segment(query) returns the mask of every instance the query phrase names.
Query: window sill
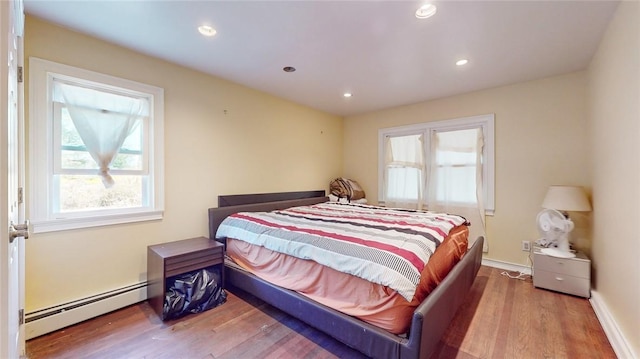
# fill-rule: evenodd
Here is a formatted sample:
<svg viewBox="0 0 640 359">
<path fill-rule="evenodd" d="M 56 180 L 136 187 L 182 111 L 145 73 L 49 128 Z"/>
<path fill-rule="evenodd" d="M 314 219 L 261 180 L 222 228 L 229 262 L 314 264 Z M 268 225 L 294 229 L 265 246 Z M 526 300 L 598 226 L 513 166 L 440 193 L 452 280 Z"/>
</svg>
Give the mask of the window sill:
<svg viewBox="0 0 640 359">
<path fill-rule="evenodd" d="M 163 210 L 152 211 L 123 213 L 108 215 L 85 217 L 80 217 L 59 219 L 36 221 L 31 221 L 31 233 L 42 233 L 87 228 L 112 225 L 138 222 L 160 220 L 163 218 Z"/>
</svg>

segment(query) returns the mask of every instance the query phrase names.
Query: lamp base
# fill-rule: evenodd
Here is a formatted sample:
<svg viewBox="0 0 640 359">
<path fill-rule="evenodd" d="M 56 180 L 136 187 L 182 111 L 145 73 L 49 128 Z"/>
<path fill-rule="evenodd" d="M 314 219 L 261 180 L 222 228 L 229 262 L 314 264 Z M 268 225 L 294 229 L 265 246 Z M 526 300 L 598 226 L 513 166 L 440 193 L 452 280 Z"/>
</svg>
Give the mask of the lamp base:
<svg viewBox="0 0 640 359">
<path fill-rule="evenodd" d="M 572 258 L 576 257 L 575 253 L 568 251 L 558 250 L 560 249 L 554 248 L 543 248 L 542 250 L 541 248 L 541 253 L 554 257 L 565 258 Z"/>
</svg>

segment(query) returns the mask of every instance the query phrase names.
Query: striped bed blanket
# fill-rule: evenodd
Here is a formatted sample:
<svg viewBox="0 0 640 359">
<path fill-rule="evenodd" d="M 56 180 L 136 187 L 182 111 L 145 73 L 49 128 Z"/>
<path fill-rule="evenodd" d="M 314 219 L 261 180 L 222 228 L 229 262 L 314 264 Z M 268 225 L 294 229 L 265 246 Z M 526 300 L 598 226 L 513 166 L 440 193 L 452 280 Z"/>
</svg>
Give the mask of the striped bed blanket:
<svg viewBox="0 0 640 359">
<path fill-rule="evenodd" d="M 423 269 L 435 250 L 453 228 L 466 223 L 465 218 L 455 215 L 380 207 L 368 205 L 327 202 L 314 205 L 297 207 L 269 212 L 240 212 L 227 217 L 217 229 L 216 238 L 233 238 L 299 258 L 311 260 L 341 272 L 347 273 L 381 285 L 387 286 L 396 291 L 408 301 L 413 299 Z"/>
</svg>

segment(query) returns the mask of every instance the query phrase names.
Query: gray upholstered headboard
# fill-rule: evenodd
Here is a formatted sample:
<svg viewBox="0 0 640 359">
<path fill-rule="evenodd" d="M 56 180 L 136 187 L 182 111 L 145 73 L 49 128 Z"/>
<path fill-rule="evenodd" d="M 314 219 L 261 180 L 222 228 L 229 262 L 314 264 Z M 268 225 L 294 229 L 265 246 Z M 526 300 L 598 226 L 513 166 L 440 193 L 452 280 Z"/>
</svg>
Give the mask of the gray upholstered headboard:
<svg viewBox="0 0 640 359">
<path fill-rule="evenodd" d="M 209 222 L 209 238 L 214 239 L 218 227 L 223 220 L 229 215 L 240 212 L 252 212 L 269 211 L 287 208 L 297 206 L 310 205 L 329 201 L 328 197 L 324 196 L 325 191 L 311 191 L 322 195 L 314 197 L 306 197 L 303 193 L 308 192 L 288 192 L 286 193 L 302 194 L 303 197 L 295 199 L 279 200 L 273 200 L 274 197 L 266 196 L 265 194 L 253 195 L 242 195 L 247 197 L 255 196 L 257 202 L 249 202 L 245 204 L 213 208 L 208 208 Z M 277 193 L 275 198 L 281 198 L 283 193 Z M 267 199 L 272 201 L 264 202 L 260 201 Z"/>
<path fill-rule="evenodd" d="M 249 194 L 231 195 L 218 195 L 218 207 L 223 207 L 250 204 L 291 200 L 318 197 L 324 197 L 326 194 L 325 190 L 315 190 L 311 191 L 284 192 L 270 193 Z"/>
</svg>

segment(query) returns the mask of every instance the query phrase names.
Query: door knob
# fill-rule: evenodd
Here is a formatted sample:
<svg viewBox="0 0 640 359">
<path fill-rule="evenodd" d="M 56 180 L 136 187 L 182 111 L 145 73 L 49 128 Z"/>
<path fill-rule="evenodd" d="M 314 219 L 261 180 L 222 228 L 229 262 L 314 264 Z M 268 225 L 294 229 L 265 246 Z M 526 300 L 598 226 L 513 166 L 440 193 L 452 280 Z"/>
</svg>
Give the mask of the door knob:
<svg viewBox="0 0 640 359">
<path fill-rule="evenodd" d="M 10 224 L 9 233 L 9 238 L 11 244 L 15 238 L 20 237 L 24 237 L 26 240 L 29 236 L 29 222 L 28 220 L 23 224 L 15 224 L 11 222 Z"/>
</svg>

